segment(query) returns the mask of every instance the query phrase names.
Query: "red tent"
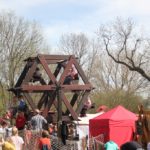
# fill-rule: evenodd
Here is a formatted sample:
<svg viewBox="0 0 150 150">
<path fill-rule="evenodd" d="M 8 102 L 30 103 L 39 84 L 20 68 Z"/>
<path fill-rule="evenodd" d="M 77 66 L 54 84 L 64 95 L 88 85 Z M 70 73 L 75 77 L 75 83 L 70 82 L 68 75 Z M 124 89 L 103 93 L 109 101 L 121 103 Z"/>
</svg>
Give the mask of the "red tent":
<svg viewBox="0 0 150 150">
<path fill-rule="evenodd" d="M 100 134 L 104 134 L 104 142 L 106 142 L 110 140 L 112 140 L 118 144 L 119 146 L 128 141 L 134 140 L 133 139 L 133 133 L 135 130 L 135 122 L 137 119 L 136 115 L 128 110 L 121 106 L 117 106 L 116 108 L 112 109 L 105 113 L 94 118 L 89 120 L 89 125 L 90 135 L 94 137 L 100 135 Z"/>
</svg>

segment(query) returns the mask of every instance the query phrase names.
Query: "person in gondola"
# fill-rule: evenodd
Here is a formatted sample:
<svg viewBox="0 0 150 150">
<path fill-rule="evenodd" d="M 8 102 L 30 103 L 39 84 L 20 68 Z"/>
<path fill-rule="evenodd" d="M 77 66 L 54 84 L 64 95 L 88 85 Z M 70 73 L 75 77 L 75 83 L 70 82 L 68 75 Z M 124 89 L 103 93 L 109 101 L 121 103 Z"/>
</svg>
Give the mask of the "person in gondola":
<svg viewBox="0 0 150 150">
<path fill-rule="evenodd" d="M 92 103 L 89 97 L 88 98 L 86 102 L 85 102 L 82 109 L 80 114 L 82 114 L 79 116 L 83 117 L 87 116 L 86 115 L 87 110 L 91 108 L 92 104 Z"/>
<path fill-rule="evenodd" d="M 72 64 L 71 68 L 70 68 L 68 73 L 64 81 L 64 84 L 72 84 L 73 79 L 74 80 L 77 80 L 78 82 L 79 78 L 78 73 L 77 69 L 76 69 L 74 64 Z"/>
</svg>

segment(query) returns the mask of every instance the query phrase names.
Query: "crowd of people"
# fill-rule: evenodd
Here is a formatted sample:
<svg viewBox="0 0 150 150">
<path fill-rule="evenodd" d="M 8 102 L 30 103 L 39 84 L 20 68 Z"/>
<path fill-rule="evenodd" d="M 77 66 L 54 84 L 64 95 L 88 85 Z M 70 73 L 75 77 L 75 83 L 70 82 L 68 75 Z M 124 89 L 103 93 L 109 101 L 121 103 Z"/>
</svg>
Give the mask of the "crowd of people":
<svg viewBox="0 0 150 150">
<path fill-rule="evenodd" d="M 3 118 L 1 118 L 0 123 L 1 124 L 0 131 L 0 148 L 3 150 L 30 150 L 31 148 L 34 150 L 33 146 L 33 141 L 37 143 L 34 143 L 36 145 L 35 150 L 51 150 L 51 140 L 50 135 L 56 137 L 57 137 L 58 133 L 57 123 L 48 122 L 42 115 L 42 113 L 39 109 L 35 109 L 32 115 L 33 116 L 28 116 L 28 108 L 23 96 L 21 95 L 17 97 L 13 97 L 13 101 L 15 105 L 3 115 Z M 59 131 L 62 141 L 63 144 L 66 145 L 66 140 L 72 136 L 69 135 L 73 136 L 75 128 L 73 124 L 68 124 L 64 121 L 63 120 L 60 128 Z M 25 145 L 29 143 L 31 143 L 32 144 L 27 146 Z"/>
<path fill-rule="evenodd" d="M 28 108 L 23 96 L 21 95 L 17 97 L 15 95 L 13 98 L 13 104 L 15 105 L 8 110 L 6 112 L 0 120 L 0 149 L 5 150 L 27 150 L 25 147 L 25 132 L 26 130 L 31 131 L 31 130 L 40 135 L 38 138 L 37 148 L 40 150 L 50 150 L 51 148 L 51 142 L 49 136 L 51 133 L 47 132 L 50 130 L 43 125 L 47 125 L 48 123 L 46 119 L 41 115 L 39 110 L 37 109 L 34 110 L 34 113 L 32 117 L 29 117 L 28 114 Z"/>
</svg>

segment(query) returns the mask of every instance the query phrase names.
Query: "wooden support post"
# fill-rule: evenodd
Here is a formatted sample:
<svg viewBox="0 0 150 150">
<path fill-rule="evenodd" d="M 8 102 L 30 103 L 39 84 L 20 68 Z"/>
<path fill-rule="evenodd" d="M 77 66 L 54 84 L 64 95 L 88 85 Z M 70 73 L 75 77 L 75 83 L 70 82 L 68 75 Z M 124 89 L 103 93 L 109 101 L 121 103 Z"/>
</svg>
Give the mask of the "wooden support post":
<svg viewBox="0 0 150 150">
<path fill-rule="evenodd" d="M 57 120 L 58 124 L 58 138 L 61 138 L 61 132 L 62 118 L 62 105 L 61 92 L 61 87 L 58 85 L 56 89 L 57 94 L 58 108 L 58 116 Z"/>
</svg>

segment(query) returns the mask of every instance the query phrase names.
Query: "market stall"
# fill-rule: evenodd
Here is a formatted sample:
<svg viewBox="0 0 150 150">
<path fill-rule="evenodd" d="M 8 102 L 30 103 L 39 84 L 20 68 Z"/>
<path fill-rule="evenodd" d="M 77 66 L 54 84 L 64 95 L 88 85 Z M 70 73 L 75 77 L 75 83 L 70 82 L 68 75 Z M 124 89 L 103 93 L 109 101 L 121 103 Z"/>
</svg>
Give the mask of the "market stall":
<svg viewBox="0 0 150 150">
<path fill-rule="evenodd" d="M 115 108 L 107 112 L 92 119 L 90 119 L 89 123 L 89 127 L 90 135 L 93 137 L 104 134 L 104 142 L 106 142 L 110 140 L 112 140 L 118 144 L 119 146 L 124 143 L 133 139 L 133 134 L 135 131 L 135 122 L 137 119 L 137 118 L 136 114 L 133 113 L 123 107 L 119 105 Z"/>
</svg>

